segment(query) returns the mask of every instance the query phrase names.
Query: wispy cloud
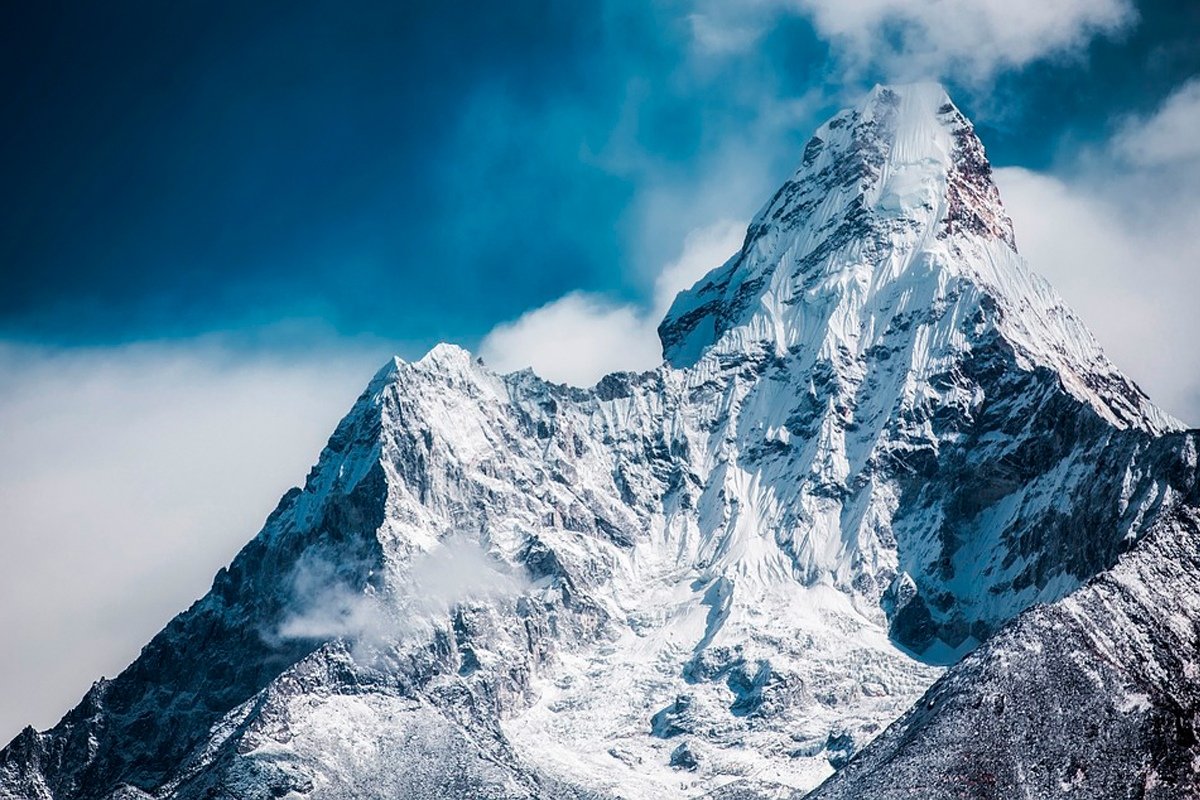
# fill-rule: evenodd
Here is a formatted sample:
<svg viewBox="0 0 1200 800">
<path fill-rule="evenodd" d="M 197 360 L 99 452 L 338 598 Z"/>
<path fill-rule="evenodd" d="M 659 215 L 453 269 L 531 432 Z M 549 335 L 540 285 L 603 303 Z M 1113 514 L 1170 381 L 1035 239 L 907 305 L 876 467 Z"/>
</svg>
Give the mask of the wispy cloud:
<svg viewBox="0 0 1200 800">
<path fill-rule="evenodd" d="M 387 655 L 393 647 L 445 623 L 452 611 L 462 604 L 493 602 L 517 596 L 527 585 L 525 577 L 489 554 L 478 541 L 464 535 L 451 535 L 429 551 L 420 553 L 384 581 L 383 587 L 355 585 L 345 577 L 345 566 L 333 556 L 315 554 L 302 559 L 293 570 L 291 602 L 295 610 L 272 634 L 280 637 L 324 640 L 339 639 L 347 641 L 355 658 L 367 662 Z"/>
<path fill-rule="evenodd" d="M 1133 165 L 1145 168 L 1167 167 L 1176 168 L 1183 165 L 1200 171 L 1196 163 L 1200 161 L 1200 77 L 1187 82 L 1172 92 L 1155 112 L 1146 117 L 1133 117 L 1126 120 L 1115 137 L 1111 148 L 1115 155 Z"/>
<path fill-rule="evenodd" d="M 732 3 L 700 0 L 690 18 L 694 40 L 700 49 L 718 55 L 750 48 L 783 14 L 807 17 L 820 37 L 832 44 L 840 73 L 878 71 L 894 80 L 952 76 L 961 81 L 984 82 L 1003 70 L 1020 68 L 1040 59 L 1076 56 L 1094 37 L 1117 35 L 1137 21 L 1136 11 L 1130 0 L 1067 0 L 1050 4 L 1036 0 L 939 0 L 913 3 L 906 0 L 744 0 Z"/>
</svg>

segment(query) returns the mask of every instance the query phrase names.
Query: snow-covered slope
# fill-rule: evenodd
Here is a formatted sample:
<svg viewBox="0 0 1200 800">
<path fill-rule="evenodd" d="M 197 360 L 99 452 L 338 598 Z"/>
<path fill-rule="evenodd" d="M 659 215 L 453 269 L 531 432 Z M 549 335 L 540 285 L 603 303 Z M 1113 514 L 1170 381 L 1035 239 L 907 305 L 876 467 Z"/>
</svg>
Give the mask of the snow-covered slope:
<svg viewBox="0 0 1200 800">
<path fill-rule="evenodd" d="M 22 733 L 0 756 L 0 798 L 258 797 L 774 797 L 811 789 L 908 708 L 952 662 L 1033 603 L 1055 601 L 1110 565 L 1155 521 L 1175 512 L 1193 475 L 1177 427 L 1109 363 L 1082 324 L 1020 258 L 978 138 L 939 86 L 878 87 L 857 109 L 834 116 L 806 147 L 801 167 L 752 222 L 741 252 L 679 296 L 660 328 L 667 363 L 651 373 L 610 375 L 588 390 L 546 383 L 529 372 L 498 376 L 459 348 L 442 344 L 416 363 L 394 362 L 380 372 L 336 431 L 303 488 L 290 494 L 204 598 L 173 621 L 120 677 L 99 683 L 53 731 Z"/>
<path fill-rule="evenodd" d="M 1168 441 L 1167 452 L 1183 446 L 1192 489 L 1177 512 L 1155 523 L 1144 543 L 1082 589 L 1054 604 L 1031 609 L 953 668 L 905 716 L 811 797 L 820 800 L 872 798 L 1045 797 L 1103 800 L 1110 798 L 1194 798 L 1200 796 L 1200 482 L 1195 477 L 1200 436 L 1192 431 L 1187 442 Z"/>
</svg>

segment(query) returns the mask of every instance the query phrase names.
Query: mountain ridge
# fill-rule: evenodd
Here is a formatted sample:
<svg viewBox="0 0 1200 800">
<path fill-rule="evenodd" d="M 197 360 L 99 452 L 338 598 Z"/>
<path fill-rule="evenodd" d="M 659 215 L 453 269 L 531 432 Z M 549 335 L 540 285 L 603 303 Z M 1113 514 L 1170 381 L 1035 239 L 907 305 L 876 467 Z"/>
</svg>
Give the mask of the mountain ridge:
<svg viewBox="0 0 1200 800">
<path fill-rule="evenodd" d="M 301 489 L 292 490 L 205 597 L 167 626 L 120 677 L 100 684 L 49 733 L 24 732 L 0 754 L 0 798 L 134 798 L 411 796 L 531 797 L 776 796 L 813 789 L 918 700 L 950 664 L 1037 603 L 1054 603 L 1115 564 L 1152 528 L 1190 501 L 1196 470 L 1188 438 L 1106 359 L 1085 327 L 1020 258 L 977 136 L 938 86 L 877 87 L 858 108 L 836 115 L 805 150 L 800 168 L 751 223 L 742 251 L 677 297 L 661 327 L 666 363 L 655 371 L 611 374 L 589 389 L 551 384 L 528 371 L 499 376 L 454 345 L 439 345 L 418 361 L 385 364 L 338 427 Z M 454 591 L 437 603 L 412 601 L 431 559 L 496 580 L 497 592 Z"/>
</svg>

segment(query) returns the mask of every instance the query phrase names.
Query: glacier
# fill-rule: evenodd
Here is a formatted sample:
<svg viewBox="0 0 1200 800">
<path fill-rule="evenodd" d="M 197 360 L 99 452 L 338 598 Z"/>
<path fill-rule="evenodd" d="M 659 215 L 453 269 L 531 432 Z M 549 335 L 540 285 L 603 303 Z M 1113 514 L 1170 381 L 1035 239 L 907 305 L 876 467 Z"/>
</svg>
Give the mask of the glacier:
<svg viewBox="0 0 1200 800">
<path fill-rule="evenodd" d="M 1036 720 L 1075 751 L 1062 719 L 1099 701 L 1114 720 L 1163 719 L 1158 683 L 1195 679 L 1195 667 L 1173 662 L 1148 675 L 1121 665 L 1196 642 L 1196 574 L 1184 558 L 1197 492 L 1196 435 L 1158 408 L 1106 358 L 1087 328 L 1023 259 L 975 129 L 937 84 L 882 86 L 817 129 L 793 175 L 752 220 L 740 251 L 676 298 L 659 328 L 665 362 L 652 372 L 611 374 L 589 389 L 553 384 L 528 371 L 499 375 L 459 346 L 441 344 L 415 363 L 394 359 L 377 374 L 330 439 L 302 488 L 292 490 L 203 598 L 171 622 L 117 678 L 99 681 L 53 730 L 26 729 L 0 753 L 0 798 L 143 800 L 150 798 L 755 798 L 802 797 L 958 796 L 973 730 L 999 737 L 977 796 L 1024 785 L 1015 773 L 1027 769 L 1033 796 L 1095 797 L 1140 754 L 1190 746 L 1134 733 L 1039 774 L 1025 742 Z M 1171 622 L 1152 622 L 1155 588 L 1113 601 L 1137 574 L 1165 571 L 1181 590 Z M 1120 614 L 1147 628 L 1144 652 L 1111 629 Z M 1173 750 L 1155 785 L 1176 786 L 1188 760 Z M 1072 670 L 1081 675 L 1061 697 L 1044 681 Z M 1091 649 L 1065 666 L 1044 653 Z M 976 720 L 1003 695 L 1010 713 Z"/>
</svg>

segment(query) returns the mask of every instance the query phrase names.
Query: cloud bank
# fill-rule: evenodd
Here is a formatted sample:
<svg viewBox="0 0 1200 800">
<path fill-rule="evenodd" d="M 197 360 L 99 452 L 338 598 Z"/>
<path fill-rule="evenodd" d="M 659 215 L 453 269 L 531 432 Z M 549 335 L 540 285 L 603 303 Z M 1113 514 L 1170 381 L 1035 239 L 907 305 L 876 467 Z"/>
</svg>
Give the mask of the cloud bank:
<svg viewBox="0 0 1200 800">
<path fill-rule="evenodd" d="M 524 314 L 514 321 L 497 326 L 482 340 L 479 354 L 490 367 L 505 373 L 530 366 L 537 374 L 552 381 L 584 386 L 590 385 L 604 375 L 614 371 L 651 369 L 660 359 L 660 353 L 648 327 L 648 321 L 636 307 L 613 304 L 601 296 L 575 292 Z"/>
<path fill-rule="evenodd" d="M 136 656 L 140 648 L 177 612 L 208 590 L 213 575 L 258 529 L 285 489 L 301 481 L 330 433 L 385 356 L 370 347 L 248 354 L 214 340 L 124 347 L 57 350 L 0 342 L 0 515 L 5 552 L 0 561 L 0 607 L 3 611 L 4 646 L 0 648 L 0 740 L 6 741 L 27 724 L 52 725 L 100 675 L 114 676 Z"/>
<path fill-rule="evenodd" d="M 1194 78 L 1176 89 L 1161 105 L 1157 111 L 1147 117 L 1134 117 L 1125 121 L 1112 143 L 1112 149 L 1117 157 L 1141 168 L 1156 168 L 1186 165 L 1194 170 L 1200 158 L 1200 78 Z"/>
</svg>

